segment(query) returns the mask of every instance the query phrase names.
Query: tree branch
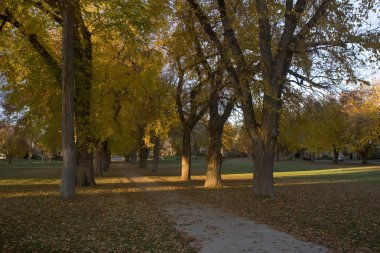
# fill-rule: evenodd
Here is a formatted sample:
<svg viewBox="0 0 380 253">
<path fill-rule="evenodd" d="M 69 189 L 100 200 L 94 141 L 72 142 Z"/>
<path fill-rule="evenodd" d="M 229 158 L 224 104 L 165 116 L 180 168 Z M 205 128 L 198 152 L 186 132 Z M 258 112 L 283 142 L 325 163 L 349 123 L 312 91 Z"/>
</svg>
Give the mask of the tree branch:
<svg viewBox="0 0 380 253">
<path fill-rule="evenodd" d="M 306 36 L 310 31 L 311 29 L 315 27 L 315 26 L 318 22 L 325 14 L 329 6 L 329 4 L 333 1 L 329 0 L 323 0 L 322 2 L 317 9 L 315 13 L 309 20 L 302 28 L 298 34 L 294 37 L 292 42 L 295 46 L 296 49 L 305 38 Z"/>
<path fill-rule="evenodd" d="M 38 41 L 37 36 L 37 35 L 32 33 L 28 33 L 24 28 L 22 24 L 14 17 L 8 9 L 5 10 L 5 15 L 0 14 L 0 19 L 4 20 L 10 23 L 20 31 L 22 35 L 26 37 L 33 47 L 40 55 L 44 60 L 47 65 L 52 69 L 56 78 L 57 82 L 61 88 L 62 83 L 61 80 L 61 67 L 58 62 L 51 55 L 45 47 Z"/>
<path fill-rule="evenodd" d="M 303 83 L 303 81 L 305 81 L 309 83 L 313 86 L 317 88 L 323 89 L 327 89 L 330 87 L 327 85 L 323 85 L 315 82 L 311 80 L 311 79 L 296 72 L 291 70 L 288 70 L 288 73 L 293 76 L 301 80 L 301 82 L 297 82 L 297 84 L 302 85 Z"/>
<path fill-rule="evenodd" d="M 43 2 L 37 1 L 33 1 L 34 5 L 42 11 L 49 16 L 59 24 L 61 25 L 63 24 L 63 20 L 62 17 L 48 9 L 46 6 L 44 6 Z M 52 8 L 50 5 L 49 6 Z"/>
<path fill-rule="evenodd" d="M 184 71 L 181 66 L 180 59 L 178 58 L 176 59 L 177 63 L 178 73 L 178 78 L 179 78 L 176 90 L 176 103 L 180 120 L 183 125 L 187 124 L 186 123 L 186 120 L 184 114 L 183 108 L 183 104 L 181 98 L 183 92 L 184 78 Z"/>
<path fill-rule="evenodd" d="M 224 35 L 227 40 L 227 42 L 238 63 L 238 69 L 245 69 L 247 64 L 246 63 L 243 52 L 235 35 L 235 33 L 232 27 L 226 10 L 225 1 L 223 0 L 218 0 L 218 2 L 219 10 L 223 27 L 224 31 Z"/>
<path fill-rule="evenodd" d="M 266 2 L 263 0 L 255 0 L 256 9 L 258 13 L 259 19 L 259 37 L 260 41 L 259 44 L 260 46 L 261 64 L 262 73 L 266 76 L 271 75 L 274 63 L 273 58 L 271 46 L 271 29 L 269 21 L 269 16 Z"/>
</svg>

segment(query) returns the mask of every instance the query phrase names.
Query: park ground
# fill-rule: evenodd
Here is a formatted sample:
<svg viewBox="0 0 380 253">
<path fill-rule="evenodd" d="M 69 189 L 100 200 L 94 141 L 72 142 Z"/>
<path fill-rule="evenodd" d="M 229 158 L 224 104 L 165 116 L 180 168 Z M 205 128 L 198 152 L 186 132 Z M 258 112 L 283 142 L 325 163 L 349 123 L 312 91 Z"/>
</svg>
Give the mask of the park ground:
<svg viewBox="0 0 380 253">
<path fill-rule="evenodd" d="M 115 162 L 110 171 L 105 173 L 104 177 L 97 179 L 97 186 L 78 188 L 75 200 L 64 202 L 59 199 L 59 191 L 60 163 L 32 163 L 20 162 L 10 165 L 0 162 L 0 252 L 44 252 L 59 251 L 82 252 L 88 251 L 113 252 L 192 252 L 196 250 L 189 246 L 193 239 L 175 229 L 173 224 L 161 210 L 159 204 L 141 189 L 137 183 L 133 183 L 125 177 L 125 171 L 129 168 L 122 162 Z M 268 199 L 255 197 L 252 193 L 252 184 L 251 161 L 247 159 L 225 159 L 223 167 L 223 187 L 216 189 L 203 189 L 205 166 L 204 158 L 195 158 L 193 162 L 193 180 L 188 182 L 179 182 L 180 165 L 178 160 L 167 160 L 161 161 L 158 174 L 149 170 L 134 169 L 140 174 L 155 180 L 159 186 L 151 191 L 178 192 L 191 202 L 204 203 L 221 211 L 268 225 L 274 229 L 289 233 L 299 239 L 326 246 L 335 252 L 380 252 L 380 163 L 364 165 L 346 163 L 335 165 L 330 162 L 283 161 L 275 163 L 275 181 L 277 197 Z"/>
</svg>

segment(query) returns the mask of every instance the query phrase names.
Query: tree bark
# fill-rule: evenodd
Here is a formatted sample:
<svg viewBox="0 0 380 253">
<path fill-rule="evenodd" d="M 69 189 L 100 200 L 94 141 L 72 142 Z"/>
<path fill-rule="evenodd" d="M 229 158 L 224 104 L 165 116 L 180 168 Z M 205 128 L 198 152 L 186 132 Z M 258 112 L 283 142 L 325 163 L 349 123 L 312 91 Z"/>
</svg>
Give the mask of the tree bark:
<svg viewBox="0 0 380 253">
<path fill-rule="evenodd" d="M 76 55 L 75 68 L 77 70 L 75 73 L 75 110 L 76 128 L 78 165 L 77 180 L 77 184 L 81 186 L 90 186 L 95 185 L 95 174 L 93 170 L 92 159 L 92 154 L 90 151 L 90 146 L 95 142 L 92 134 L 91 117 L 91 96 L 93 73 L 92 74 L 93 67 L 91 34 L 84 23 L 80 12 L 75 17 L 75 24 L 74 37 L 77 43 L 74 44 L 74 54 Z M 78 0 L 75 3 L 78 10 L 80 8 Z"/>
<path fill-rule="evenodd" d="M 128 154 L 129 158 L 129 163 L 134 164 L 136 164 L 137 160 L 137 150 L 135 149 L 131 151 L 132 152 Z"/>
<path fill-rule="evenodd" d="M 220 108 L 219 107 L 219 101 L 220 97 L 218 87 L 222 86 L 222 74 L 216 73 L 211 71 L 211 67 L 207 64 L 204 64 L 204 68 L 208 69 L 210 79 L 213 80 L 212 86 L 212 90 L 209 95 L 209 119 L 208 123 L 209 143 L 208 148 L 207 167 L 206 178 L 204 187 L 210 188 L 214 188 L 222 186 L 221 177 L 222 155 L 221 151 L 222 147 L 222 135 L 224 126 L 230 115 L 236 101 L 232 98 L 228 98 L 230 99 L 225 107 L 222 115 L 219 115 Z"/>
<path fill-rule="evenodd" d="M 149 150 L 145 145 L 144 143 L 144 146 L 140 148 L 139 155 L 139 168 L 146 169 L 147 167 L 147 162 L 149 154 Z"/>
<path fill-rule="evenodd" d="M 273 182 L 274 184 L 273 175 L 273 161 L 275 149 L 273 144 L 268 143 L 264 143 L 264 139 L 258 139 L 258 140 L 254 147 L 253 168 L 254 173 L 253 184 L 253 191 L 255 195 L 266 197 L 274 196 L 275 194 L 274 187 Z"/>
<path fill-rule="evenodd" d="M 124 157 L 125 162 L 129 163 L 130 161 L 130 155 L 126 153 L 125 152 Z"/>
<path fill-rule="evenodd" d="M 181 171 L 181 180 L 184 181 L 191 180 L 191 174 L 190 170 L 191 164 L 191 134 L 190 130 L 184 128 L 183 133 L 182 152 Z"/>
<path fill-rule="evenodd" d="M 153 164 L 152 171 L 157 172 L 158 170 L 159 159 L 160 143 L 160 138 L 156 136 L 155 135 L 155 140 L 153 152 Z"/>
<path fill-rule="evenodd" d="M 364 150 L 366 151 L 361 151 L 360 154 L 362 160 L 362 164 L 368 164 L 368 150 Z"/>
<path fill-rule="evenodd" d="M 6 156 L 8 163 L 8 164 L 12 164 L 13 156 L 14 155 L 8 154 Z"/>
<path fill-rule="evenodd" d="M 75 193 L 76 156 L 75 155 L 74 128 L 74 26 L 75 6 L 72 0 L 68 0 L 64 2 L 63 23 L 62 48 L 63 61 L 62 70 L 62 144 L 63 162 L 61 182 L 61 197 L 64 199 L 70 199 L 74 197 Z"/>
<path fill-rule="evenodd" d="M 222 184 L 221 179 L 222 153 L 221 155 L 222 139 L 223 125 L 218 127 L 216 122 L 211 122 L 208 124 L 214 124 L 214 128 L 209 128 L 209 143 L 208 147 L 207 166 L 206 178 L 204 187 L 209 188 L 214 188 L 221 187 Z"/>
<path fill-rule="evenodd" d="M 77 152 L 78 156 L 77 161 L 78 159 L 77 170 L 77 175 L 76 184 L 79 186 L 94 186 L 95 184 L 95 175 L 93 166 L 92 162 L 93 158 L 91 153 L 84 151 L 80 151 L 82 152 Z"/>
<path fill-rule="evenodd" d="M 338 164 L 339 160 L 339 150 L 337 150 L 334 146 L 333 150 L 334 158 L 334 163 L 337 164 Z"/>
<path fill-rule="evenodd" d="M 111 152 L 110 152 L 108 140 L 106 140 L 101 143 L 100 157 L 101 156 L 100 160 L 101 162 L 101 170 L 104 171 L 108 171 L 110 167 L 111 161 L 110 156 L 111 158 Z"/>
<path fill-rule="evenodd" d="M 93 154 L 93 160 L 94 172 L 96 177 L 102 177 L 102 172 L 103 172 L 102 168 L 102 164 L 101 149 L 96 149 Z"/>
</svg>

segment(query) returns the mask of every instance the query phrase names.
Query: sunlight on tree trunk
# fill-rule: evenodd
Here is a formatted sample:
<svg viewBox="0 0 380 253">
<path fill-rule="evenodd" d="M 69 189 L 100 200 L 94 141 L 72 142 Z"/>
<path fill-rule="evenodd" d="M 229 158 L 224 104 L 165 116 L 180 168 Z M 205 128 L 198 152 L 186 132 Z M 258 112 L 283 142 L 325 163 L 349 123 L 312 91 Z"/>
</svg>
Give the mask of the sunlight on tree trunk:
<svg viewBox="0 0 380 253">
<path fill-rule="evenodd" d="M 181 180 L 184 181 L 191 180 L 190 165 L 191 167 L 191 141 L 190 132 L 185 130 L 184 130 L 183 134 L 182 151 L 181 171 Z"/>
<path fill-rule="evenodd" d="M 212 129 L 209 133 L 209 141 L 207 161 L 207 170 L 205 184 L 204 186 L 207 188 L 216 188 L 222 186 L 221 177 L 222 156 L 221 152 L 222 142 L 222 136 L 223 126 L 221 126 L 221 129 Z"/>
</svg>

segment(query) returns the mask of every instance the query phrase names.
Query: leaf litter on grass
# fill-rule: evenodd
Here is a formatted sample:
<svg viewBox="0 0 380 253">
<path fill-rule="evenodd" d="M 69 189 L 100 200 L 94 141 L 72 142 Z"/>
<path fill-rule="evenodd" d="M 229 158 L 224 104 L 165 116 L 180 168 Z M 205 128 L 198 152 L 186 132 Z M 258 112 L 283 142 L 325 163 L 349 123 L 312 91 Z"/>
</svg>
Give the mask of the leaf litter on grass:
<svg viewBox="0 0 380 253">
<path fill-rule="evenodd" d="M 251 180 L 231 180 L 224 180 L 224 187 L 217 189 L 205 189 L 198 186 L 203 183 L 195 181 L 187 185 L 185 190 L 183 186 L 179 187 L 184 195 L 202 203 L 206 203 L 237 215 L 249 218 L 259 223 L 267 224 L 276 229 L 292 234 L 302 240 L 309 241 L 328 246 L 335 252 L 380 252 L 380 184 L 375 182 L 363 183 L 304 184 L 300 185 L 287 184 L 285 180 L 280 186 L 276 187 L 278 197 L 270 198 L 258 198 L 253 195 L 252 190 Z M 242 183 L 242 187 L 237 186 Z"/>
<path fill-rule="evenodd" d="M 173 228 L 167 220 L 156 208 L 143 193 L 137 191 L 124 182 L 122 178 L 98 178 L 98 185 L 94 187 L 88 187 L 78 188 L 75 200 L 69 201 L 61 201 L 58 196 L 59 186 L 54 182 L 50 182 L 34 180 L 34 183 L 24 181 L 20 183 L 15 179 L 13 184 L 8 179 L 4 185 L 0 179 L 0 246 L 0 252 L 151 252 L 195 252 L 188 244 L 186 239 Z M 50 194 L 44 194 L 46 190 Z"/>
</svg>

